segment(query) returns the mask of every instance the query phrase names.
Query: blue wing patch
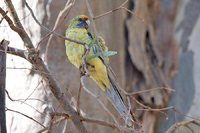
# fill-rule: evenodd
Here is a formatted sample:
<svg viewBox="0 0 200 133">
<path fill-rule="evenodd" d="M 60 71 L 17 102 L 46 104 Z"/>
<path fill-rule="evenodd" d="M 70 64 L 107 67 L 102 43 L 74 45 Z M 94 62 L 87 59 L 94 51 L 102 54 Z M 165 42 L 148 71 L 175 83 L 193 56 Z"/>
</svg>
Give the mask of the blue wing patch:
<svg viewBox="0 0 200 133">
<path fill-rule="evenodd" d="M 90 43 L 93 39 L 92 35 L 89 31 L 87 34 L 88 34 L 88 39 Z"/>
</svg>

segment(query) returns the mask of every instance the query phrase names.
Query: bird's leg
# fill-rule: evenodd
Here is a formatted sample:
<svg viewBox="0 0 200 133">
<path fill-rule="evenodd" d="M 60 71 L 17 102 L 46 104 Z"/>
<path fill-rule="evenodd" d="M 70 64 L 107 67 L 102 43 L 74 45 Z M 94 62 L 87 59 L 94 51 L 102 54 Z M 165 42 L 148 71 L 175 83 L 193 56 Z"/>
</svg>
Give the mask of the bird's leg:
<svg viewBox="0 0 200 133">
<path fill-rule="evenodd" d="M 89 75 L 88 67 L 86 62 L 86 58 L 88 54 L 90 49 L 89 48 L 86 44 L 85 47 L 84 55 L 82 57 L 83 68 L 84 74 L 85 76 L 89 76 L 90 74 Z"/>
<path fill-rule="evenodd" d="M 82 64 L 79 69 L 80 73 L 80 77 L 87 75 L 86 74 L 85 70 Z"/>
</svg>

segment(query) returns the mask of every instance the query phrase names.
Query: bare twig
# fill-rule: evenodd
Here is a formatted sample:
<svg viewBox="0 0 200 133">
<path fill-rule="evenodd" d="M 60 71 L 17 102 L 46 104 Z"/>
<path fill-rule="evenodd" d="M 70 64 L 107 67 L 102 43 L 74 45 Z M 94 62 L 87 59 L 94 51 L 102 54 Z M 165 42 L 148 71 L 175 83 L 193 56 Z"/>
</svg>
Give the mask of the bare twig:
<svg viewBox="0 0 200 133">
<path fill-rule="evenodd" d="M 68 38 L 54 31 L 49 29 L 41 24 L 37 19 L 32 10 L 26 1 L 24 0 L 25 2 L 25 4 L 29 11 L 30 11 L 33 18 L 37 24 L 41 26 L 41 28 L 42 28 L 47 31 L 51 33 L 52 31 L 52 35 L 53 34 L 59 37 L 69 41 L 77 43 L 81 45 L 85 45 L 85 43 L 75 40 Z M 68 7 L 69 8 L 71 5 Z"/>
<path fill-rule="evenodd" d="M 53 37 L 52 33 L 57 31 L 57 30 L 61 25 L 64 21 L 69 13 L 70 9 L 71 9 L 75 2 L 75 0 L 68 0 L 66 4 L 65 5 L 64 9 L 61 11 L 60 12 L 58 15 L 58 16 L 53 29 L 48 35 L 50 35 L 50 38 L 48 40 L 46 50 L 46 54 L 45 54 L 47 57 L 49 47 L 51 42 L 53 38 Z"/>
<path fill-rule="evenodd" d="M 195 133 L 195 131 L 188 125 L 184 125 L 185 127 L 193 133 Z"/>
<path fill-rule="evenodd" d="M 171 126 L 166 132 L 167 133 L 172 133 L 173 132 L 178 128 L 182 126 L 185 126 L 189 124 L 194 124 L 200 127 L 200 122 L 197 121 L 193 119 L 194 120 L 187 120 L 176 123 Z"/>
<path fill-rule="evenodd" d="M 119 130 L 116 125 L 103 121 L 95 119 L 88 118 L 80 117 L 82 118 L 82 122 L 83 121 L 96 124 L 108 127 Z"/>
<path fill-rule="evenodd" d="M 25 99 L 15 99 L 11 98 L 11 97 L 6 89 L 5 91 L 8 97 L 8 99 L 14 102 L 19 102 L 28 106 L 33 109 L 40 114 L 46 117 L 47 116 L 49 116 L 44 114 L 46 113 L 41 112 L 37 109 L 31 105 L 22 101 L 23 100 Z M 40 101 L 42 100 L 36 99 L 31 99 L 32 100 L 36 100 Z M 47 103 L 45 102 L 43 101 L 43 103 Z M 26 99 L 29 100 L 30 100 L 30 99 Z"/>
<path fill-rule="evenodd" d="M 20 22 L 20 21 L 17 14 L 15 9 L 11 1 L 12 0 L 5 0 L 5 2 L 7 5 L 9 11 L 12 16 L 18 30 L 14 31 L 18 33 L 18 34 L 24 42 L 27 49 L 33 49 L 34 47 L 32 42 L 30 38 L 26 32 L 24 28 Z M 9 23 L 8 22 L 9 26 L 13 25 L 13 23 L 11 24 Z"/>
<path fill-rule="evenodd" d="M 146 90 L 145 90 L 134 92 L 127 93 L 127 95 L 134 95 L 138 94 L 145 93 L 153 91 L 162 90 L 166 90 L 175 92 L 175 90 L 170 88 L 164 87 L 157 87 L 159 88 L 154 88 Z"/>
<path fill-rule="evenodd" d="M 18 33 L 22 33 L 23 32 L 21 28 L 15 26 L 11 19 L 10 20 L 10 16 L 9 18 L 7 14 L 0 6 L 0 13 L 7 22 L 12 30 Z M 22 36 L 24 35 L 19 35 Z"/>
<path fill-rule="evenodd" d="M 24 68 L 10 67 L 6 67 L 6 69 L 23 69 L 21 70 L 25 69 L 33 71 L 38 73 L 42 73 L 47 75 L 56 76 L 56 74 L 46 73 L 42 71 L 34 69 L 35 68 L 28 68 L 24 67 Z M 16 54 L 16 56 L 17 56 L 17 55 Z"/>
<path fill-rule="evenodd" d="M 106 12 L 102 14 L 98 15 L 92 18 L 95 20 L 107 15 L 114 12 L 122 9 L 123 10 L 124 10 L 133 15 L 138 19 L 144 23 L 145 22 L 144 19 L 143 19 L 138 16 L 133 12 L 125 7 L 124 7 L 126 3 L 128 3 L 129 0 L 127 0 L 124 2 L 118 7 L 112 10 Z"/>
<path fill-rule="evenodd" d="M 77 102 L 77 107 L 76 108 L 79 115 L 80 115 L 80 99 L 82 87 L 81 82 L 80 85 L 78 93 Z"/>
<path fill-rule="evenodd" d="M 25 100 L 26 99 L 15 99 L 11 98 L 11 97 L 6 89 L 5 91 L 8 97 L 11 101 L 16 101 L 21 102 Z M 46 103 L 46 102 L 39 99 L 34 98 L 30 98 L 26 100 L 36 100 L 42 102 L 42 103 Z"/>
<path fill-rule="evenodd" d="M 90 16 L 92 18 L 94 18 L 94 15 L 91 7 L 88 1 L 89 0 L 85 0 L 86 5 Z M 95 36 L 99 35 L 97 34 L 97 30 L 95 22 L 92 20 L 91 21 L 94 28 L 94 32 Z"/>
<path fill-rule="evenodd" d="M 77 129 L 81 132 L 83 133 L 87 133 L 87 131 L 86 129 L 79 119 L 77 112 L 74 110 L 70 104 L 69 100 L 62 94 L 64 94 L 61 89 L 56 82 L 54 78 L 50 75 L 43 74 L 46 73 L 49 73 L 49 71 L 42 60 L 39 56 L 38 54 L 34 54 L 34 55 L 28 58 L 26 58 L 33 66 L 34 68 L 39 70 L 45 73 L 43 73 L 39 73 L 49 85 L 51 91 L 59 102 L 60 102 L 63 108 L 67 113 L 72 114 L 72 120 L 76 128 Z M 16 31 L 20 36 L 23 41 L 24 41 L 25 45 L 29 52 L 31 52 L 30 49 L 34 49 L 34 47 L 32 41 L 31 42 L 30 38 L 25 31 L 22 25 L 19 21 L 17 14 L 11 1 L 12 0 L 5 0 L 5 1 L 7 4 L 9 10 L 12 15 L 15 22 L 19 22 L 15 25 L 22 30 L 19 30 L 22 32 Z M 10 28 L 12 25 L 13 24 L 9 24 Z M 5 15 L 4 13 L 3 17 Z"/>
<path fill-rule="evenodd" d="M 152 111 L 163 111 L 175 108 L 172 106 L 168 106 L 170 107 L 160 108 L 156 109 L 152 108 L 141 109 L 137 109 L 135 110 L 139 110 Z M 147 105 L 146 107 L 148 107 Z"/>
<path fill-rule="evenodd" d="M 114 116 L 103 103 L 98 97 L 99 96 L 97 96 L 91 92 L 91 91 L 87 89 L 84 83 L 84 80 L 85 76 L 81 76 L 80 80 L 81 82 L 82 88 L 89 94 L 96 99 L 97 99 L 97 100 L 104 109 L 112 118 L 117 125 L 119 127 L 120 127 L 119 124 Z"/>
<path fill-rule="evenodd" d="M 100 18 L 104 16 L 114 12 L 120 9 L 122 8 L 120 7 L 122 7 L 129 1 L 127 0 L 124 2 L 118 7 L 112 10 L 108 11 L 105 13 L 98 15 L 93 18 L 95 20 Z"/>
<path fill-rule="evenodd" d="M 179 111 L 175 108 L 173 108 L 173 111 L 178 114 L 186 117 L 189 118 L 193 119 L 200 122 L 200 119 L 190 116 L 187 115 Z"/>
<path fill-rule="evenodd" d="M 88 118 L 87 118 L 80 116 L 81 121 L 91 123 L 98 124 L 99 125 L 108 127 L 119 130 L 115 124 L 112 124 L 104 121 Z M 67 119 L 71 119 L 71 118 L 68 114 L 62 113 L 52 113 L 57 116 L 61 116 L 61 118 L 55 121 L 53 121 L 52 125 L 58 124 L 60 122 Z M 38 132 L 39 133 L 41 133 L 49 129 L 47 128 L 49 127 L 47 127 L 43 129 Z"/>
<path fill-rule="evenodd" d="M 84 90 L 98 101 L 99 103 L 110 116 L 111 116 L 115 123 L 117 129 L 118 127 L 118 130 L 123 131 L 136 131 L 132 128 L 128 128 L 123 126 L 120 126 L 115 117 L 104 104 L 99 98 L 99 97 L 94 94 L 89 90 L 87 89 L 84 83 L 84 77 L 86 76 L 81 76 L 80 81 L 81 79 L 81 84 Z"/>
<path fill-rule="evenodd" d="M 41 126 L 45 128 L 45 126 L 36 120 L 29 116 L 18 111 L 7 108 L 6 107 L 6 111 L 9 111 L 17 113 L 26 117 L 32 120 L 37 123 Z"/>
<path fill-rule="evenodd" d="M 132 97 L 133 100 L 139 105 L 145 109 L 136 109 L 139 110 L 150 111 L 159 112 L 165 115 L 167 120 L 168 118 L 168 117 L 166 113 L 164 112 L 163 111 L 171 109 L 175 109 L 174 108 L 173 106 L 157 109 L 155 109 L 145 105 L 137 100 L 136 98 Z"/>
<path fill-rule="evenodd" d="M 56 125 L 65 120 L 69 118 L 66 117 L 63 117 L 55 121 L 54 120 L 52 125 Z M 48 128 L 50 127 L 46 127 L 41 130 L 36 133 L 42 133 L 50 129 Z"/>
<path fill-rule="evenodd" d="M 42 84 L 43 80 L 42 78 L 39 83 L 38 81 L 38 83 L 37 86 L 35 88 L 27 97 L 23 102 L 23 103 L 27 101 L 29 99 L 39 86 L 41 82 Z"/>
<path fill-rule="evenodd" d="M 0 25 L 4 19 L 4 17 L 3 15 L 0 21 Z M 8 12 L 9 11 L 5 11 L 5 16 Z"/>
<path fill-rule="evenodd" d="M 103 126 L 109 127 L 115 129 L 117 129 L 119 132 L 121 128 L 122 131 L 131 131 L 132 129 L 122 127 L 121 125 L 120 128 L 115 124 L 114 124 L 100 120 L 89 118 L 85 118 L 87 117 L 80 116 L 81 121 L 91 123 L 97 124 Z M 66 119 L 71 119 L 69 115 L 64 113 L 54 113 L 54 115 L 64 117 L 66 117 Z"/>
<path fill-rule="evenodd" d="M 67 119 L 64 123 L 62 133 L 66 133 L 68 131 L 68 127 L 67 126 L 68 122 Z"/>
<path fill-rule="evenodd" d="M 48 50 L 49 44 L 51 41 L 53 36 L 52 35 L 53 32 L 57 32 L 56 31 L 61 25 L 64 21 L 68 15 L 70 11 L 70 10 L 74 4 L 75 2 L 75 0 L 72 0 L 72 3 L 71 0 L 68 0 L 66 4 L 65 3 L 65 8 L 59 13 L 53 29 L 53 30 L 46 35 L 44 35 L 46 36 L 42 38 L 36 47 L 37 50 L 39 47 L 39 46 L 43 40 L 49 36 L 51 37 L 48 39 L 47 48 L 46 46 L 46 51 Z M 46 56 L 47 54 L 49 52 L 46 52 Z M 36 18 L 35 19 L 38 21 Z"/>
</svg>

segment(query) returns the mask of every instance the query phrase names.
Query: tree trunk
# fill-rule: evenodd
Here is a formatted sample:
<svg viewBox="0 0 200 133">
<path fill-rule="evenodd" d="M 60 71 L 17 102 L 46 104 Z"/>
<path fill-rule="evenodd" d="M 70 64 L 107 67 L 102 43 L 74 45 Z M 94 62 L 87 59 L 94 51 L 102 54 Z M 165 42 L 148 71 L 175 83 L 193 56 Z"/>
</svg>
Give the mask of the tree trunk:
<svg viewBox="0 0 200 133">
<path fill-rule="evenodd" d="M 135 15 L 129 14 L 127 15 L 126 26 L 126 65 L 126 85 L 129 92 L 145 90 L 162 87 L 167 87 L 172 88 L 172 81 L 177 71 L 178 59 L 177 49 L 177 45 L 173 34 L 178 2 L 178 0 L 169 1 L 151 0 L 145 0 L 141 1 L 130 1 L 129 6 L 130 10 L 134 11 Z M 148 93 L 141 93 L 136 96 L 137 99 L 145 105 L 147 105 L 153 108 L 159 108 L 167 106 L 169 101 L 170 95 L 171 92 L 164 89 L 163 90 L 151 91 Z M 153 112 L 137 111 L 143 122 L 145 129 L 144 128 L 145 133 L 151 133 L 155 132 L 155 126 L 157 121 L 160 116 L 158 114 L 160 113 Z M 136 109 L 142 107 L 134 102 L 135 95 L 132 100 L 132 106 L 135 113 Z"/>
<path fill-rule="evenodd" d="M 4 51 L 0 51 L 0 131 L 1 133 L 5 133 L 7 132 L 6 125 L 6 120 L 5 105 L 5 90 L 6 84 L 5 86 L 6 80 L 6 53 L 7 45 L 10 43 L 4 40 L 3 39 L 0 43 L 0 47 L 2 47 L 2 49 L 6 50 Z"/>
</svg>

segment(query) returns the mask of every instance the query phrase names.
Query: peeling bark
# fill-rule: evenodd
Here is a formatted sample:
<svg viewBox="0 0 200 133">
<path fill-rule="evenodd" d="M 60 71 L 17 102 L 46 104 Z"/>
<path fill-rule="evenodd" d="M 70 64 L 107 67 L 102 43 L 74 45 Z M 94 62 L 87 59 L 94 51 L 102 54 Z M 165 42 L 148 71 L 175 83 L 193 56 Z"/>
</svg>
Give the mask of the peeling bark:
<svg viewBox="0 0 200 133">
<path fill-rule="evenodd" d="M 170 1 L 148 0 L 143 1 L 135 1 L 129 5 L 134 5 L 134 11 L 136 16 L 131 15 L 127 15 L 126 25 L 128 38 L 127 39 L 127 54 L 126 67 L 127 65 L 126 73 L 127 77 L 126 81 L 126 85 L 129 92 L 149 89 L 161 87 L 167 87 L 171 88 L 171 82 L 177 70 L 177 45 L 175 41 L 173 33 L 174 27 L 174 23 L 176 15 L 178 0 Z M 165 90 L 159 90 L 157 91 L 152 91 L 148 93 L 142 93 L 137 96 L 140 101 L 144 104 L 154 108 L 165 107 L 169 100 L 170 96 L 170 92 Z M 158 116 L 154 113 L 144 112 L 140 114 L 143 120 L 145 126 L 145 131 L 149 133 L 154 132 L 154 127 Z M 147 118 L 153 120 L 145 120 L 145 116 L 149 116 Z M 144 22 L 137 18 L 138 17 L 144 19 Z M 133 104 L 133 107 L 137 109 L 136 104 Z M 146 130 L 147 129 L 152 129 L 150 130 Z"/>
</svg>

